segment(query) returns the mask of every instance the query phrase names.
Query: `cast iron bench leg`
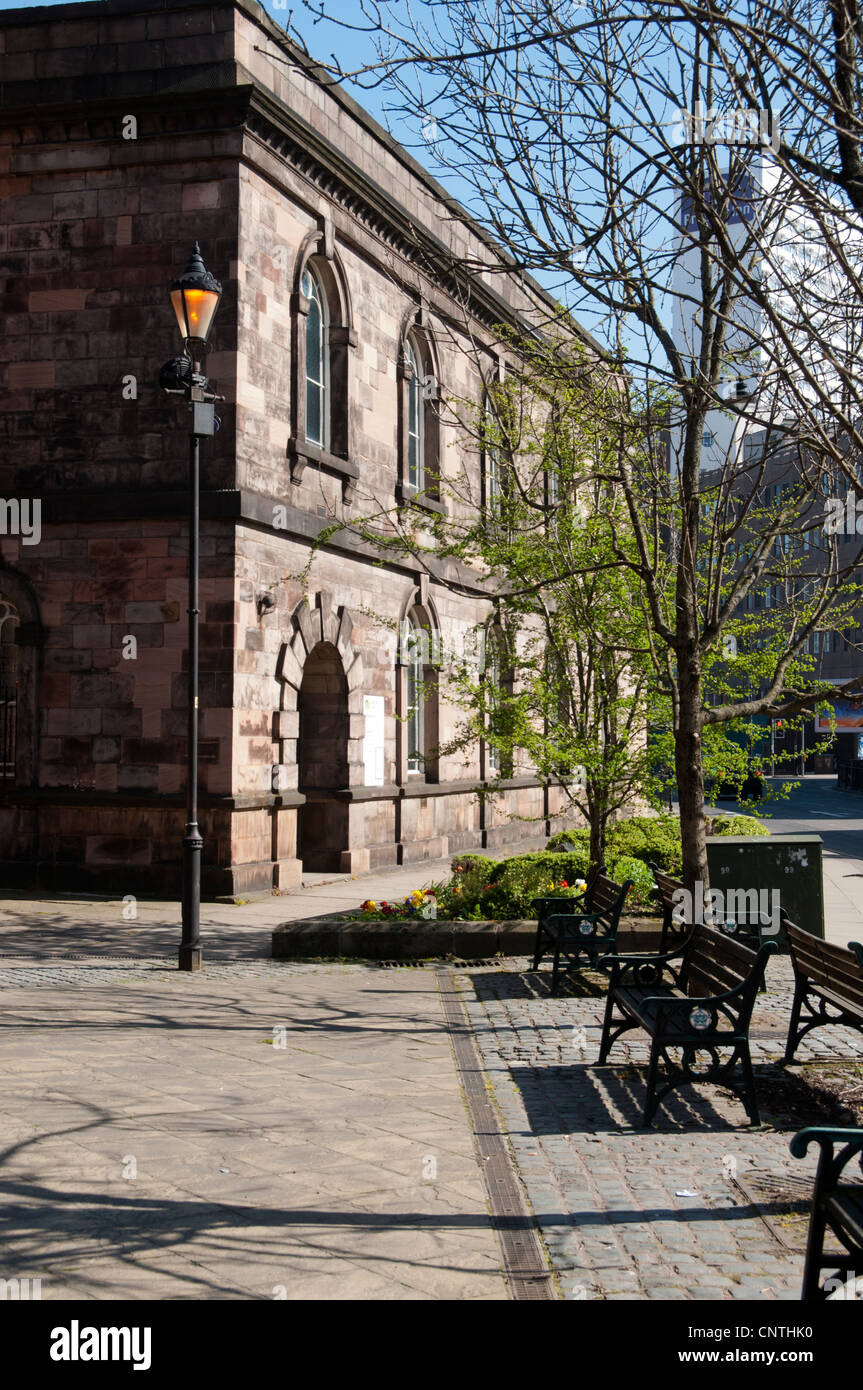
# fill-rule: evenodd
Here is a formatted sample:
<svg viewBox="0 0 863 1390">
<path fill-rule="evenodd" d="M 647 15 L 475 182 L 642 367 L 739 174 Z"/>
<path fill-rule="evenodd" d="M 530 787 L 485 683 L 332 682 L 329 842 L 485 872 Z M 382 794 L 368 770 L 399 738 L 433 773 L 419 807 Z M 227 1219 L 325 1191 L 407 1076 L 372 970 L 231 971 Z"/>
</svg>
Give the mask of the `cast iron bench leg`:
<svg viewBox="0 0 863 1390">
<path fill-rule="evenodd" d="M 817 1200 L 818 1194 L 818 1185 L 816 1181 L 816 1190 L 810 1222 L 807 1245 L 801 1301 L 820 1301 L 823 1297 L 820 1290 L 820 1274 L 822 1262 L 823 1244 L 826 1227 L 826 1218 Z"/>
<path fill-rule="evenodd" d="M 749 1044 L 745 1042 L 741 1051 L 741 1062 L 744 1080 L 744 1091 L 743 1102 L 751 1124 L 755 1126 L 760 1125 L 760 1116 L 755 1087 Z"/>
<path fill-rule="evenodd" d="M 610 986 L 607 995 L 601 1042 L 598 1060 L 598 1065 L 602 1065 L 606 1062 L 611 1045 L 610 1036 L 612 1025 L 612 1019 L 614 1004 L 613 991 Z"/>
<path fill-rule="evenodd" d="M 659 1053 L 659 1044 L 657 1039 L 653 1037 L 651 1044 L 643 1125 L 646 1128 L 650 1126 L 658 1108 L 658 1103 L 655 1096 L 658 1071 Z"/>
<path fill-rule="evenodd" d="M 533 964 L 533 971 L 537 971 L 541 962 L 543 951 L 543 938 L 544 934 L 542 926 L 538 923 Z"/>
<path fill-rule="evenodd" d="M 783 1063 L 787 1064 L 791 1062 L 801 1039 L 798 1035 L 798 1031 L 804 992 L 797 983 L 795 990 Z"/>
</svg>

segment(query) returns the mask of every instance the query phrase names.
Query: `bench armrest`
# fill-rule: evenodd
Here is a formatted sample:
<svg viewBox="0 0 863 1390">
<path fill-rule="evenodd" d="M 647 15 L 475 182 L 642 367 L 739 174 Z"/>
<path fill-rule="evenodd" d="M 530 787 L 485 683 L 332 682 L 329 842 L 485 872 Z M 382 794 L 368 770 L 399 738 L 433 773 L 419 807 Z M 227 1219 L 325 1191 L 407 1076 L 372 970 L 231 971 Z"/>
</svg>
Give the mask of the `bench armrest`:
<svg viewBox="0 0 863 1390">
<path fill-rule="evenodd" d="M 831 1150 L 835 1144 L 848 1145 L 848 1151 L 845 1162 L 857 1152 L 863 1152 L 863 1128 L 818 1126 L 805 1128 L 793 1136 L 789 1145 L 792 1156 L 799 1159 L 805 1155 L 811 1143 L 817 1143 L 822 1151 Z"/>
<path fill-rule="evenodd" d="M 604 958 L 608 961 L 624 963 L 650 961 L 658 965 L 679 957 L 685 954 L 689 942 L 684 942 L 674 950 L 662 953 L 643 952 L 639 953 L 614 953 Z"/>
<path fill-rule="evenodd" d="M 531 908 L 539 908 L 544 904 L 560 904 L 562 910 L 568 907 L 573 907 L 580 912 L 586 895 L 583 893 L 576 896 L 559 897 L 554 895 L 550 895 L 538 896 L 531 900 Z"/>
<path fill-rule="evenodd" d="M 686 955 L 686 948 L 685 944 L 676 950 L 660 954 L 648 953 L 609 954 L 602 957 L 596 964 L 610 970 L 609 990 L 624 982 L 648 987 L 661 984 L 664 976 L 669 978 L 672 984 L 679 986 L 680 968 L 676 969 L 669 963 Z"/>
</svg>

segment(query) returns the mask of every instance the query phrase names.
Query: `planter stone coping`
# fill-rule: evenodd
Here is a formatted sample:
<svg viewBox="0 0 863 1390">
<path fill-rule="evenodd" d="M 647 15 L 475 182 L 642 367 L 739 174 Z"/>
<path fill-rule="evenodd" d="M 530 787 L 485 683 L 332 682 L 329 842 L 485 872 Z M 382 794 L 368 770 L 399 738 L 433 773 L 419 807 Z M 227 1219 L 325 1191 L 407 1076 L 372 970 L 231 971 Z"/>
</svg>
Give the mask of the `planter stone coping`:
<svg viewBox="0 0 863 1390">
<path fill-rule="evenodd" d="M 423 959 L 453 956 L 459 959 L 488 959 L 499 954 L 507 957 L 532 956 L 536 937 L 536 920 L 524 919 L 505 921 L 446 921 L 442 920 L 372 921 L 329 916 L 285 923 L 275 928 L 272 934 L 272 957 L 279 959 L 342 957 L 376 960 Z M 656 917 L 622 919 L 617 949 L 632 949 L 625 936 L 641 933 L 659 938 L 659 923 Z M 651 949 L 653 945 L 646 940 L 643 949 Z"/>
</svg>

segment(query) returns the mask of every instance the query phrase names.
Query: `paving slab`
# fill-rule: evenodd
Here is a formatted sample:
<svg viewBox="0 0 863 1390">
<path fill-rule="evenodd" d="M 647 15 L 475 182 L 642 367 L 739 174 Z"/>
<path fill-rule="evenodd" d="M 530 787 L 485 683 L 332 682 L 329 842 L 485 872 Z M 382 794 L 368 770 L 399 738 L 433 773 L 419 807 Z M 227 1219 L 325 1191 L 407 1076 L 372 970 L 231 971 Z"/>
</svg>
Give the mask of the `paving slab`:
<svg viewBox="0 0 863 1390">
<path fill-rule="evenodd" d="M 4 1145 L 0 1208 L 0 1277 L 42 1278 L 42 1299 L 508 1299 L 498 1243 L 487 1212 L 485 1189 L 445 1027 L 435 971 L 385 972 L 361 965 L 304 967 L 272 962 L 185 975 L 142 957 L 131 974 L 123 964 L 1 962 L 0 1023 L 6 1048 L 0 1082 L 0 1127 Z M 285 1030 L 274 1046 L 274 1020 Z"/>
</svg>

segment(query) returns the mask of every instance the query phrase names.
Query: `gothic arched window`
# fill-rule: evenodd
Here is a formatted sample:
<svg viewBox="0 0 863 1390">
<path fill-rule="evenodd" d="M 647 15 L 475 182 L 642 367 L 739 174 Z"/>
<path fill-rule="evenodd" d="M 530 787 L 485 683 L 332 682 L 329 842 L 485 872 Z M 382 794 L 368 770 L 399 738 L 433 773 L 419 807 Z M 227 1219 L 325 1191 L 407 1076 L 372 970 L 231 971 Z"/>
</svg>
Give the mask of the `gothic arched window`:
<svg viewBox="0 0 863 1390">
<path fill-rule="evenodd" d="M 424 606 L 414 605 L 401 623 L 399 649 L 399 662 L 401 669 L 400 701 L 403 742 L 400 763 L 403 778 L 423 778 L 431 783 L 438 780 L 437 750 L 438 734 L 438 667 L 440 659 L 438 634 L 429 612 Z"/>
<path fill-rule="evenodd" d="M 302 275 L 302 291 L 309 304 L 305 328 L 305 432 L 307 440 L 325 449 L 329 447 L 329 376 L 327 356 L 327 305 L 319 280 L 308 267 Z"/>
<path fill-rule="evenodd" d="M 439 398 L 440 386 L 431 336 L 426 326 L 413 326 L 402 340 L 399 375 L 401 391 L 399 413 L 399 477 L 401 498 L 417 499 L 432 510 L 443 510 L 440 504 L 440 441 Z"/>
</svg>

